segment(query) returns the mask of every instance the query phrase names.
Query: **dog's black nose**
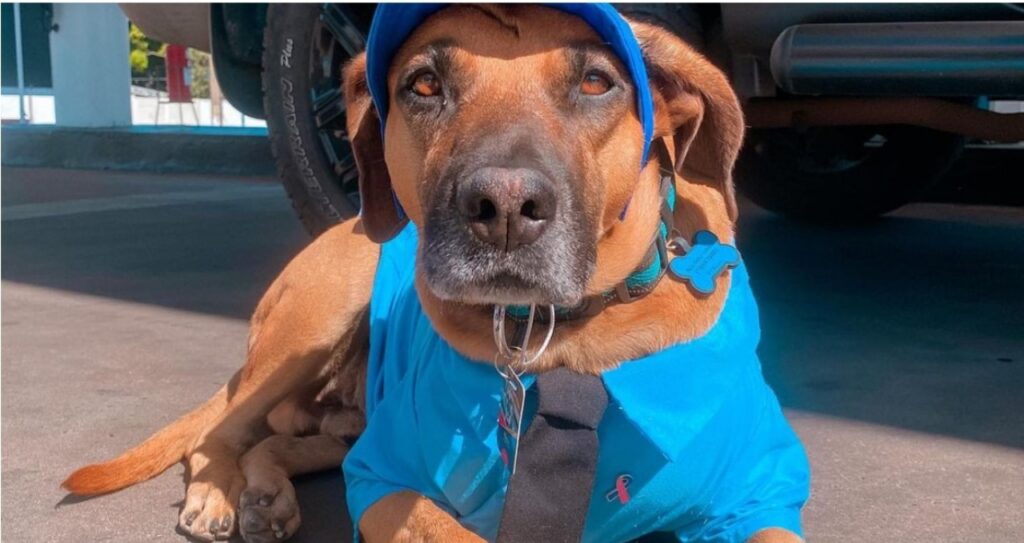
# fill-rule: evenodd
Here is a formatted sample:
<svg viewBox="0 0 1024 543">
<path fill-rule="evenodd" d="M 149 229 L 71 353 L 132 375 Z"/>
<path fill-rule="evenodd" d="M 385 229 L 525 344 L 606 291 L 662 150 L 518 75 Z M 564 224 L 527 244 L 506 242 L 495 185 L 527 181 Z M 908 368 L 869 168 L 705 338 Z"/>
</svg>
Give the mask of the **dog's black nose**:
<svg viewBox="0 0 1024 543">
<path fill-rule="evenodd" d="M 503 250 L 510 251 L 533 242 L 538 239 L 549 221 L 554 218 L 556 209 L 556 196 L 550 181 L 541 173 L 531 169 L 487 167 L 478 170 L 463 179 L 458 187 L 456 195 L 458 209 L 478 238 Z"/>
</svg>

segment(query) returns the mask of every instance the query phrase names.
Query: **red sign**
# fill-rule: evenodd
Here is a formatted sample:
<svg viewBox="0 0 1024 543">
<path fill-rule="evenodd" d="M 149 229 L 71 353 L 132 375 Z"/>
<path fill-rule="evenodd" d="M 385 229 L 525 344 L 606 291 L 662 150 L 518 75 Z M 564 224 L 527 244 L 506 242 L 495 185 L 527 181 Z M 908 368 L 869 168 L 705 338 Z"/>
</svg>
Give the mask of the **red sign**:
<svg viewBox="0 0 1024 543">
<path fill-rule="evenodd" d="M 186 53 L 186 47 L 179 45 L 172 45 L 168 44 L 165 51 L 165 61 L 167 90 L 170 103 L 191 103 L 189 68 Z"/>
</svg>

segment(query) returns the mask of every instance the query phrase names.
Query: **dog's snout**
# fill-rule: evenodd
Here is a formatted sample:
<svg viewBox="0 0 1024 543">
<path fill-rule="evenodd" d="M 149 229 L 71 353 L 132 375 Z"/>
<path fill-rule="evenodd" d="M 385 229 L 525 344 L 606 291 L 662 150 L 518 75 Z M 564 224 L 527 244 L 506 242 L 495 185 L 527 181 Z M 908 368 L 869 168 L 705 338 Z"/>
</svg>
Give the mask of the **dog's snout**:
<svg viewBox="0 0 1024 543">
<path fill-rule="evenodd" d="M 457 204 L 460 212 L 477 238 L 506 251 L 512 251 L 518 247 L 532 243 L 538 239 L 550 220 L 554 218 L 557 204 L 555 192 L 550 181 L 538 171 L 525 168 L 506 168 L 488 167 L 479 169 L 462 180 L 457 191 Z"/>
</svg>

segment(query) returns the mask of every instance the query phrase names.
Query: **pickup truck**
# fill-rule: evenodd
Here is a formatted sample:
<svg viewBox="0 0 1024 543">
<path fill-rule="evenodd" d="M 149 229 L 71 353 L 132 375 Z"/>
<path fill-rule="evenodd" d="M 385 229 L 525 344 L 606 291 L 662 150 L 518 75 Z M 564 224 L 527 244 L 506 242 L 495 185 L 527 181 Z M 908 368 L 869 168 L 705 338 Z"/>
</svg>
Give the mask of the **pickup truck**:
<svg viewBox="0 0 1024 543">
<path fill-rule="evenodd" d="M 683 37 L 728 72 L 743 102 L 750 131 L 735 174 L 740 191 L 762 207 L 798 219 L 822 222 L 850 222 L 878 216 L 909 202 L 938 178 L 958 156 L 966 141 L 1017 142 L 1024 140 L 1024 113 L 998 113 L 991 104 L 1024 98 L 1024 3 L 823 4 L 632 4 L 618 6 L 624 13 L 661 24 Z M 123 4 L 124 13 L 151 37 L 209 52 L 226 99 L 245 114 L 266 119 L 279 174 L 304 225 L 314 234 L 358 212 L 357 172 L 346 139 L 340 79 L 344 62 L 362 49 L 375 6 L 371 4 Z"/>
</svg>

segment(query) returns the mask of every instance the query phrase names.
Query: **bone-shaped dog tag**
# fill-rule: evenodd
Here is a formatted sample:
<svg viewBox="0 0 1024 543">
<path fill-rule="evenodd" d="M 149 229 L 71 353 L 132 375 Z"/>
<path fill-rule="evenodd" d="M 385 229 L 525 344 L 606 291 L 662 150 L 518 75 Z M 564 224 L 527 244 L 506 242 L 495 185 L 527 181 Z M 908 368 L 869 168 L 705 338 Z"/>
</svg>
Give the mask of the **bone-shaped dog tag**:
<svg viewBox="0 0 1024 543">
<path fill-rule="evenodd" d="M 500 428 L 498 435 L 499 454 L 511 473 L 515 472 L 517 452 L 522 428 L 526 391 L 523 382 L 513 369 L 507 368 L 502 374 L 504 384 L 498 412 L 498 424 Z"/>
<path fill-rule="evenodd" d="M 736 248 L 719 242 L 718 238 L 711 232 L 702 230 L 696 233 L 692 247 L 685 255 L 673 258 L 669 265 L 670 272 L 678 278 L 689 282 L 693 289 L 702 294 L 707 295 L 711 294 L 715 288 L 715 280 L 725 269 L 737 266 L 740 261 L 740 255 Z"/>
</svg>

